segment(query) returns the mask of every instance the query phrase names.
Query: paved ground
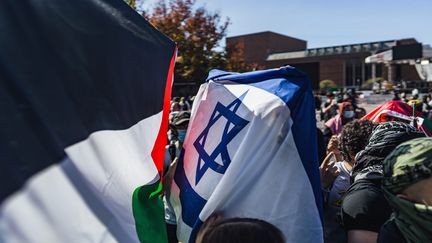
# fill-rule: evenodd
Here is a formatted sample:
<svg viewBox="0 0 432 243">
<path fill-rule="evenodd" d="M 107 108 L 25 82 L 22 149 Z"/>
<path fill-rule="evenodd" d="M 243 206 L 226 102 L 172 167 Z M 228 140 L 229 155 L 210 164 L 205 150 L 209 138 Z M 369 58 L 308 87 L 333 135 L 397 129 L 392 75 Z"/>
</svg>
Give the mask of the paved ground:
<svg viewBox="0 0 432 243">
<path fill-rule="evenodd" d="M 361 99 L 359 99 L 359 106 L 360 106 L 366 109 L 367 113 L 374 109 L 378 106 L 382 104 L 387 101 L 389 101 L 392 99 L 392 95 L 378 95 L 374 94 Z"/>
</svg>

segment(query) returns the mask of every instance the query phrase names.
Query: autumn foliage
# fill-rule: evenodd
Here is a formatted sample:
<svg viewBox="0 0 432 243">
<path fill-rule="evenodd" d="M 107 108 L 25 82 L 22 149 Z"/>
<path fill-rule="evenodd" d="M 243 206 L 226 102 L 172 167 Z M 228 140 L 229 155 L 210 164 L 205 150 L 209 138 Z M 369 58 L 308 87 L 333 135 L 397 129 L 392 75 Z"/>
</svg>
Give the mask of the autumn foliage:
<svg viewBox="0 0 432 243">
<path fill-rule="evenodd" d="M 229 19 L 222 20 L 220 13 L 211 13 L 203 7 L 195 7 L 195 1 L 191 0 L 171 0 L 167 1 L 159 0 L 151 11 L 144 12 L 143 16 L 160 31 L 166 34 L 178 44 L 178 56 L 175 71 L 175 83 L 190 83 L 201 84 L 206 78 L 209 70 L 214 68 L 240 72 L 252 70 L 253 66 L 245 64 L 242 57 L 242 50 L 237 47 L 229 47 L 225 48 L 221 46 L 221 42 L 226 35 L 227 28 L 229 24 Z"/>
<path fill-rule="evenodd" d="M 171 0 L 167 3 L 164 1 L 159 1 L 151 12 L 144 12 L 143 16 L 160 31 L 166 34 L 178 44 L 178 56 L 176 64 L 175 74 L 176 82 L 186 83 L 187 82 L 201 83 L 205 78 L 209 70 L 216 67 L 223 68 L 225 61 L 225 52 L 220 46 L 221 40 L 225 37 L 227 28 L 230 20 L 222 21 L 221 16 L 217 13 L 210 13 L 204 7 L 194 8 L 195 1 L 189 0 Z"/>
</svg>

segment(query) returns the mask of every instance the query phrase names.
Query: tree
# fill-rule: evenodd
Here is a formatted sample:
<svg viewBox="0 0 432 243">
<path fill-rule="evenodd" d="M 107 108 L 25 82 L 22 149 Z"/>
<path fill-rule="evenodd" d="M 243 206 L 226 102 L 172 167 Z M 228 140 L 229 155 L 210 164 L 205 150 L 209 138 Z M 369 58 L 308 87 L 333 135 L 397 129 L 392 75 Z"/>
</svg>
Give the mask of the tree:
<svg viewBox="0 0 432 243">
<path fill-rule="evenodd" d="M 205 79 L 209 70 L 213 68 L 225 68 L 226 64 L 226 54 L 224 50 L 220 48 L 220 41 L 225 37 L 227 28 L 229 24 L 229 19 L 222 21 L 221 17 L 219 13 L 210 13 L 204 7 L 194 8 L 195 0 L 169 0 L 167 4 L 164 0 L 160 0 L 151 12 L 143 11 L 143 16 L 158 29 L 167 35 L 177 43 L 178 47 L 178 56 L 176 61 L 175 78 L 175 82 L 188 83 L 193 82 L 197 84 L 202 83 Z"/>
<path fill-rule="evenodd" d="M 136 0 L 124 0 L 129 6 L 135 10 L 136 10 Z"/>
<path fill-rule="evenodd" d="M 334 81 L 327 79 L 325 80 L 323 80 L 319 82 L 320 89 L 323 90 L 332 89 L 336 89 L 337 87 L 337 86 L 334 82 Z"/>
<path fill-rule="evenodd" d="M 375 83 L 379 83 L 383 81 L 383 78 L 381 77 L 375 77 L 377 78 L 372 78 L 368 79 L 365 83 L 362 84 L 361 88 L 367 90 L 372 90 Z"/>
<path fill-rule="evenodd" d="M 239 43 L 235 44 L 237 45 L 227 46 L 226 45 L 225 54 L 225 70 L 229 71 L 238 72 L 243 72 L 252 71 L 257 69 L 261 69 L 262 67 L 255 63 L 251 64 L 245 62 L 244 53 L 244 46 L 243 46 Z"/>
</svg>

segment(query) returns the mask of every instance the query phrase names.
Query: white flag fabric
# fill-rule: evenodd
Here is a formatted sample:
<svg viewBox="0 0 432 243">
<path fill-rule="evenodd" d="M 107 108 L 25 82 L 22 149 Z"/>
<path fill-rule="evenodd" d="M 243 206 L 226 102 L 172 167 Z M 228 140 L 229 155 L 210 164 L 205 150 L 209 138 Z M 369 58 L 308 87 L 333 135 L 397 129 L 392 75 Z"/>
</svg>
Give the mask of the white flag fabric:
<svg viewBox="0 0 432 243">
<path fill-rule="evenodd" d="M 323 228 L 321 219 L 322 203 L 320 188 L 317 152 L 316 123 L 314 109 L 314 101 L 308 78 L 302 73 L 288 66 L 282 68 L 239 74 L 216 70 L 211 72 L 206 83 L 201 86 L 195 100 L 182 154 L 177 167 L 171 191 L 171 200 L 177 219 L 177 235 L 181 242 L 194 242 L 197 232 L 204 221 L 214 212 L 220 212 L 226 217 L 245 217 L 262 219 L 275 225 L 283 232 L 286 242 L 323 242 Z"/>
</svg>

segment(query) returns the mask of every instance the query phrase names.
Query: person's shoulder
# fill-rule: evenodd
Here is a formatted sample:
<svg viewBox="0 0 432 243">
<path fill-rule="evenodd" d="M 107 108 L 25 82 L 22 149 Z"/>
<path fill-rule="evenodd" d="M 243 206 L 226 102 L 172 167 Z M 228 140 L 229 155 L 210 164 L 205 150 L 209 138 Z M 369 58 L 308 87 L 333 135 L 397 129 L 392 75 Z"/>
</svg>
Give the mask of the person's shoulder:
<svg viewBox="0 0 432 243">
<path fill-rule="evenodd" d="M 346 168 L 344 163 L 346 162 L 342 161 L 338 161 L 340 162 L 336 162 L 335 165 L 342 173 L 349 175 L 350 173 L 348 169 Z"/>
<path fill-rule="evenodd" d="M 325 126 L 330 127 L 334 126 L 337 122 L 337 116 L 333 116 L 333 117 L 329 119 L 329 120 L 325 122 Z"/>
<path fill-rule="evenodd" d="M 388 220 L 381 228 L 379 233 L 377 242 L 380 243 L 406 243 L 406 242 L 402 234 L 396 224 L 394 220 Z"/>
<path fill-rule="evenodd" d="M 335 166 L 339 169 L 343 169 L 343 161 L 338 161 L 333 165 Z"/>
<path fill-rule="evenodd" d="M 369 202 L 375 200 L 373 199 L 379 196 L 379 195 L 376 190 L 374 190 L 370 187 L 366 185 L 363 185 L 358 183 L 354 183 L 350 188 L 344 198 L 344 200 L 343 209 L 349 212 L 353 213 L 359 211 L 363 211 L 368 208 L 363 207 L 368 204 L 369 204 Z"/>
<path fill-rule="evenodd" d="M 388 211 L 382 209 L 388 206 L 384 205 L 385 201 L 379 188 L 374 188 L 373 184 L 357 183 L 352 184 L 344 197 L 342 205 L 342 220 L 346 230 L 357 229 L 367 230 L 371 231 L 378 232 L 381 225 L 388 217 L 387 212 L 383 213 L 379 210 Z"/>
<path fill-rule="evenodd" d="M 346 195 L 345 194 L 346 207 L 350 208 L 354 207 L 355 208 L 361 208 L 362 210 L 369 209 L 367 206 L 376 204 L 377 201 L 385 200 L 383 193 L 381 188 L 374 183 L 370 181 L 366 180 L 360 180 L 353 183 L 349 189 Z M 361 207 L 356 207 L 361 204 Z"/>
</svg>

